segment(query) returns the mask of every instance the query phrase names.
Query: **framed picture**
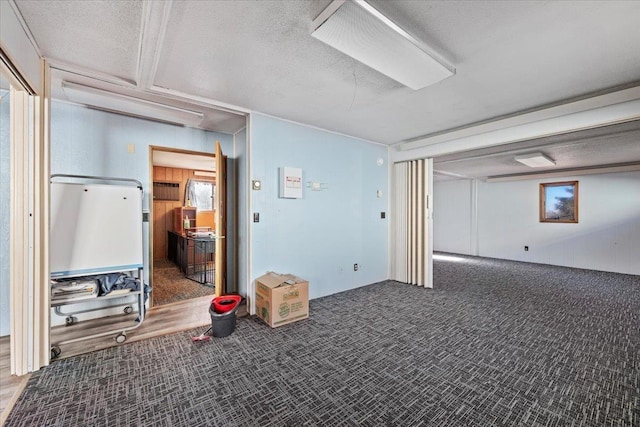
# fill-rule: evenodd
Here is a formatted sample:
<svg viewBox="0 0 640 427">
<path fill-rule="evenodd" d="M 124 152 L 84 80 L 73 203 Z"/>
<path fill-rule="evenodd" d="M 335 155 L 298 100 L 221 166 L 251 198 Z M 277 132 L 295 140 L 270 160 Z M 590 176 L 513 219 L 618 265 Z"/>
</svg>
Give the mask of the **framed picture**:
<svg viewBox="0 0 640 427">
<path fill-rule="evenodd" d="M 571 181 L 567 182 L 562 182 L 546 183 L 540 184 L 540 222 L 563 223 L 578 223 L 578 181 Z"/>
</svg>

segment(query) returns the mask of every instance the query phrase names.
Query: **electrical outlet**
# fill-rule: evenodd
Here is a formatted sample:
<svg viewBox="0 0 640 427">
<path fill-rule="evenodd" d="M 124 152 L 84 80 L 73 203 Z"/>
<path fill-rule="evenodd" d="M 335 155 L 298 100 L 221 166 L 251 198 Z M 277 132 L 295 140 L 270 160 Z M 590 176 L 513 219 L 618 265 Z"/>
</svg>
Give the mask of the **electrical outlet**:
<svg viewBox="0 0 640 427">
<path fill-rule="evenodd" d="M 354 271 L 358 271 L 358 265 L 356 262 L 354 265 Z"/>
<path fill-rule="evenodd" d="M 524 251 L 529 251 L 529 246 L 524 246 Z"/>
</svg>

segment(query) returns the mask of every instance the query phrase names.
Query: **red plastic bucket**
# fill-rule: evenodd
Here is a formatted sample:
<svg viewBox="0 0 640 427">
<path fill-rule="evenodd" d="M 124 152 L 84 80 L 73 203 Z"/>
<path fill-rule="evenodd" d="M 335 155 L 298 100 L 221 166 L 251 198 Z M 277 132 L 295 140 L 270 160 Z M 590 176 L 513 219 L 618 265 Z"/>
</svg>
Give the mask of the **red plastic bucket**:
<svg viewBox="0 0 640 427">
<path fill-rule="evenodd" d="M 242 297 L 239 295 L 226 295 L 224 296 L 215 297 L 212 301 L 212 305 L 216 313 L 222 314 L 230 311 L 235 309 L 241 301 Z"/>
</svg>

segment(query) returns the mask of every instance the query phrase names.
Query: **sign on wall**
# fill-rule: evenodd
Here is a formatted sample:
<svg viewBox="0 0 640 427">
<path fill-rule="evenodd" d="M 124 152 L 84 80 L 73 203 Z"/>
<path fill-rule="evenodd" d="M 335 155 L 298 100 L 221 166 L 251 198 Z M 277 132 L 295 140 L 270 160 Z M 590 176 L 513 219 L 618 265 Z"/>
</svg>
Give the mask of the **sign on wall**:
<svg viewBox="0 0 640 427">
<path fill-rule="evenodd" d="M 279 198 L 302 198 L 302 168 L 284 167 L 279 167 Z"/>
</svg>

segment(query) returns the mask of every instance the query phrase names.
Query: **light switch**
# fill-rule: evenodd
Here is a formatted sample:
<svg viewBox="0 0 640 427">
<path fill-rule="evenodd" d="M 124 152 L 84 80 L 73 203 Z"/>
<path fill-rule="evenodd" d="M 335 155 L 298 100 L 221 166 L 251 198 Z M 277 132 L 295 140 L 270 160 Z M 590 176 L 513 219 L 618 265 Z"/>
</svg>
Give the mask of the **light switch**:
<svg viewBox="0 0 640 427">
<path fill-rule="evenodd" d="M 382 196 L 382 190 L 377 190 L 377 198 L 381 198 Z"/>
</svg>

